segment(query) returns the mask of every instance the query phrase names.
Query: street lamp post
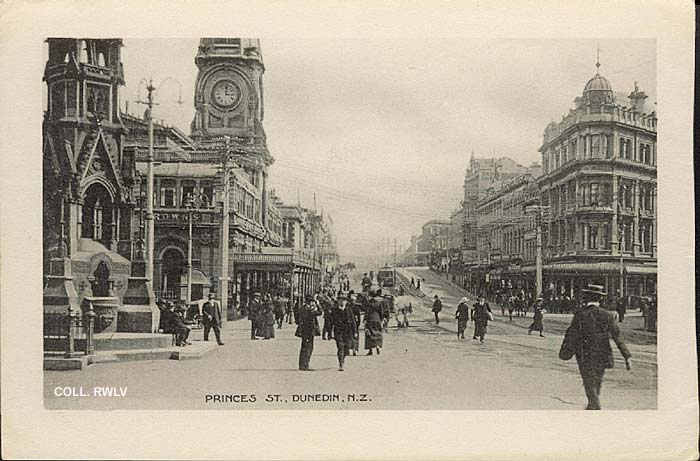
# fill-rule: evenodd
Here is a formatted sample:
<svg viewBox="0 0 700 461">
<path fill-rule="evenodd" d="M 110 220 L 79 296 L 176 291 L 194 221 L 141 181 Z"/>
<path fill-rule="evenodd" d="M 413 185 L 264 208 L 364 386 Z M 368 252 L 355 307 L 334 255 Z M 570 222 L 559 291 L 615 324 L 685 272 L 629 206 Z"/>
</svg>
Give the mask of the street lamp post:
<svg viewBox="0 0 700 461">
<path fill-rule="evenodd" d="M 192 300 L 192 243 L 193 238 L 192 233 L 192 209 L 194 204 L 194 200 L 191 194 L 188 194 L 187 200 L 185 205 L 188 211 L 188 243 L 187 266 L 187 277 L 186 298 L 186 302 L 188 307 Z"/>
<path fill-rule="evenodd" d="M 622 248 L 623 246 L 624 234 L 625 234 L 623 225 L 618 228 L 619 251 L 620 261 L 619 284 L 620 296 L 624 298 L 624 269 L 623 252 Z"/>
<path fill-rule="evenodd" d="M 147 105 L 147 110 L 145 116 L 148 126 L 148 145 L 147 168 L 147 189 L 146 212 L 146 240 L 147 254 L 146 277 L 153 285 L 154 261 L 154 239 L 155 235 L 154 226 L 154 212 L 153 208 L 154 196 L 154 131 L 153 106 L 159 104 L 155 102 L 155 97 L 159 88 L 167 81 L 172 80 L 180 86 L 180 91 L 177 103 L 182 105 L 181 88 L 180 82 L 170 77 L 166 77 L 157 87 L 154 86 L 152 78 L 147 81 L 142 77 L 139 83 L 139 94 L 136 103 Z M 141 85 L 145 83 L 147 92 L 147 97 L 146 101 L 141 100 L 140 93 Z"/>
</svg>

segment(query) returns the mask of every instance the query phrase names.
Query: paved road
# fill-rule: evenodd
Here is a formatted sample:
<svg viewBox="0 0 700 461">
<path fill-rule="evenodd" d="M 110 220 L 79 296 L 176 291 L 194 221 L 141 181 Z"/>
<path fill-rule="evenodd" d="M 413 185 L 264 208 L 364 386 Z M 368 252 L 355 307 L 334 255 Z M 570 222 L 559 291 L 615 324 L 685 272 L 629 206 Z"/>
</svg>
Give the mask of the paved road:
<svg viewBox="0 0 700 461">
<path fill-rule="evenodd" d="M 518 334 L 523 340 L 505 340 L 515 335 L 495 323 L 484 345 L 471 340 L 458 340 L 455 333 L 435 326 L 430 320 L 430 310 L 415 298 L 417 307 L 408 329 L 398 330 L 392 320 L 381 356 L 348 357 L 344 373 L 337 371 L 334 342 L 317 339 L 311 365 L 317 371 L 301 372 L 296 369 L 299 345 L 292 326 L 286 324 L 274 340 L 250 341 L 249 322 L 242 320 L 228 323 L 224 332 L 225 345 L 200 360 L 180 361 L 152 361 L 93 365 L 80 372 L 45 372 L 46 408 L 105 409 L 209 409 L 234 410 L 261 409 L 528 409 L 582 409 L 586 402 L 574 362 L 562 362 L 545 347 L 533 347 L 541 338 Z M 603 406 L 609 409 L 652 409 L 656 407 L 656 367 L 639 365 L 629 372 L 619 367 L 608 372 L 604 385 Z M 58 387 L 82 387 L 84 392 L 90 394 L 95 386 L 127 387 L 126 397 L 55 397 L 54 390 Z M 211 400 L 217 395 L 237 402 L 206 402 L 207 394 Z M 278 395 L 279 401 L 265 402 L 267 394 Z M 427 276 L 423 277 L 438 290 L 441 286 Z M 308 399 L 310 393 L 315 401 L 293 401 Z M 195 339 L 201 337 L 201 331 L 194 333 Z"/>
</svg>

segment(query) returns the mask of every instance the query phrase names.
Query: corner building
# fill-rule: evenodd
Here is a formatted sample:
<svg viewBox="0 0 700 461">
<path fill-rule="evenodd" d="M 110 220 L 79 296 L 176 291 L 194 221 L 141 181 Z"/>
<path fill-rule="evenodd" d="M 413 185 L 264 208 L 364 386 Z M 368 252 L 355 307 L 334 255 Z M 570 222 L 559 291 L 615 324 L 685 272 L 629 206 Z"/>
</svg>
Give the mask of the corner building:
<svg viewBox="0 0 700 461">
<path fill-rule="evenodd" d="M 600 64 L 596 63 L 599 72 L 585 84 L 582 95 L 575 99 L 575 107 L 557 123 L 552 122 L 545 128 L 541 149 L 543 174 L 538 180 L 541 202 L 549 210 L 543 224 L 544 288 L 556 294 L 576 295 L 588 282 L 604 285 L 608 293 L 614 294 L 619 290 L 626 296 L 642 296 L 652 294 L 656 289 L 657 253 L 656 145 L 657 127 L 656 112 L 645 112 L 646 95 L 636 85 L 628 95 L 614 92 L 609 81 L 599 73 Z"/>
</svg>

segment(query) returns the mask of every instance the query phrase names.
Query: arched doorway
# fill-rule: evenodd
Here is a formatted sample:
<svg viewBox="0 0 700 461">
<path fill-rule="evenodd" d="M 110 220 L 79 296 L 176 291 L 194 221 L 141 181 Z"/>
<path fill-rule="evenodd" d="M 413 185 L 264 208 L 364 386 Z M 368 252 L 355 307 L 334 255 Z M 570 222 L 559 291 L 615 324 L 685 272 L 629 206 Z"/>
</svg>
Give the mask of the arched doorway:
<svg viewBox="0 0 700 461">
<path fill-rule="evenodd" d="M 84 198 L 82 210 L 82 224 L 81 237 L 95 240 L 107 245 L 113 238 L 113 217 L 114 207 L 112 198 L 108 191 L 102 184 L 94 183 L 87 188 L 84 194 Z"/>
<path fill-rule="evenodd" d="M 181 299 L 181 277 L 185 272 L 186 264 L 184 255 L 180 249 L 171 247 L 165 250 L 161 256 L 161 265 L 162 269 L 161 274 L 161 298 L 175 300 Z"/>
</svg>

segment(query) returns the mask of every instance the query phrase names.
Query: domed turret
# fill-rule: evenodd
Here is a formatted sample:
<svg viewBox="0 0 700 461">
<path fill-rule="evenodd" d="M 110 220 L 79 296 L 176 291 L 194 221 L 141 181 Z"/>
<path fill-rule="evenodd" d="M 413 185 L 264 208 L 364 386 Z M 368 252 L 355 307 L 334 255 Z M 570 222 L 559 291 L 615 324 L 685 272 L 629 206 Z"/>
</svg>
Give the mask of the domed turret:
<svg viewBox="0 0 700 461">
<path fill-rule="evenodd" d="M 608 80 L 604 77 L 597 73 L 596 75 L 587 82 L 584 88 L 583 92 L 586 93 L 590 91 L 612 91 L 612 88 Z"/>
<path fill-rule="evenodd" d="M 596 75 L 589 80 L 585 85 L 580 103 L 587 105 L 592 105 L 599 106 L 602 104 L 612 104 L 614 101 L 613 89 L 609 81 L 599 73 L 600 65 L 599 57 L 596 63 L 597 68 Z"/>
</svg>

